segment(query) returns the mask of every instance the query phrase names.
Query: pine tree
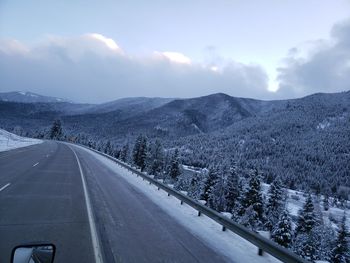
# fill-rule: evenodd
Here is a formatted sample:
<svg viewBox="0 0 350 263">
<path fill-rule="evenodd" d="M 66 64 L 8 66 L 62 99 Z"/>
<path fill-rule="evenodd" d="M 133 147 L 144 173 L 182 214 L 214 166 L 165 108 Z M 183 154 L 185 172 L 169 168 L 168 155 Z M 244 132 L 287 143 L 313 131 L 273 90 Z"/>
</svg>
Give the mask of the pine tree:
<svg viewBox="0 0 350 263">
<path fill-rule="evenodd" d="M 208 206 L 213 209 L 219 212 L 223 212 L 226 206 L 225 193 L 225 182 L 224 173 L 220 172 L 214 182 L 213 186 L 212 186 L 208 195 Z"/>
<path fill-rule="evenodd" d="M 278 244 L 287 248 L 289 247 L 292 241 L 293 234 L 291 220 L 289 214 L 287 210 L 283 210 L 279 218 L 279 223 L 278 221 L 277 225 L 272 233 L 272 239 Z"/>
<path fill-rule="evenodd" d="M 350 262 L 349 247 L 348 240 L 349 234 L 346 227 L 346 220 L 345 211 L 344 213 L 340 227 L 339 227 L 337 239 L 334 247 L 331 252 L 331 263 L 348 263 Z"/>
<path fill-rule="evenodd" d="M 54 139 L 59 140 L 62 136 L 62 125 L 60 120 L 58 119 L 57 119 L 53 122 L 50 132 L 50 139 Z"/>
<path fill-rule="evenodd" d="M 208 201 L 210 194 L 218 176 L 218 168 L 213 166 L 214 167 L 209 168 L 209 171 L 207 176 L 203 183 L 201 196 L 199 197 L 203 200 Z"/>
<path fill-rule="evenodd" d="M 122 148 L 120 155 L 120 160 L 124 162 L 127 162 L 129 159 L 129 145 L 127 142 Z"/>
<path fill-rule="evenodd" d="M 172 157 L 171 164 L 170 168 L 169 177 L 175 181 L 176 181 L 178 177 L 179 177 L 181 173 L 179 165 L 178 154 L 178 149 L 176 149 Z"/>
<path fill-rule="evenodd" d="M 285 198 L 283 190 L 281 185 L 281 181 L 277 178 L 275 180 L 270 186 L 268 193 L 268 198 L 266 208 L 266 217 L 267 221 L 266 226 L 268 230 L 273 231 L 273 229 L 277 224 L 279 221 L 281 213 L 284 211 L 285 207 Z"/>
<path fill-rule="evenodd" d="M 110 140 L 109 142 L 108 140 L 105 146 L 104 153 L 110 155 L 112 154 L 112 148 Z"/>
<path fill-rule="evenodd" d="M 316 223 L 316 217 L 314 211 L 314 207 L 311 195 L 309 194 L 304 205 L 303 209 L 300 211 L 297 223 L 296 231 L 296 235 L 303 233 L 307 234 L 311 232 Z"/>
<path fill-rule="evenodd" d="M 261 192 L 261 187 L 260 176 L 256 170 L 251 173 L 250 177 L 249 184 L 244 194 L 244 196 L 241 202 L 240 210 L 239 214 L 243 216 L 239 220 L 240 223 L 248 227 L 253 230 L 262 229 L 264 224 L 266 220 L 264 215 L 263 200 Z"/>
<path fill-rule="evenodd" d="M 237 167 L 234 163 L 230 169 L 227 179 L 225 195 L 226 202 L 226 206 L 225 211 L 230 212 L 237 207 L 238 202 L 242 189 L 240 189 L 241 186 L 239 177 L 237 171 Z"/>
<path fill-rule="evenodd" d="M 163 151 L 164 151 L 160 141 L 158 140 L 157 140 L 149 147 L 150 149 L 150 154 L 148 160 L 148 172 L 153 175 L 157 176 L 161 174 L 164 162 L 164 156 Z"/>
<path fill-rule="evenodd" d="M 133 151 L 133 160 L 135 165 L 143 171 L 144 170 L 146 165 L 147 149 L 147 140 L 145 136 L 139 135 L 136 140 Z"/>
<path fill-rule="evenodd" d="M 200 199 L 201 193 L 201 184 L 203 176 L 204 176 L 203 173 L 195 173 L 192 177 L 189 184 L 188 191 L 188 196 L 193 198 L 196 199 Z"/>
</svg>

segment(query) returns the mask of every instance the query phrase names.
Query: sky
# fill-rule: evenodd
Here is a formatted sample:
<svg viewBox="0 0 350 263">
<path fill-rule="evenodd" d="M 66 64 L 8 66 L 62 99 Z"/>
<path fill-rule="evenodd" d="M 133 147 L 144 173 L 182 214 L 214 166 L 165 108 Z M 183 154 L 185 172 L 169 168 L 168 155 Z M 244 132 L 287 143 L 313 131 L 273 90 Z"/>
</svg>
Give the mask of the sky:
<svg viewBox="0 0 350 263">
<path fill-rule="evenodd" d="M 0 0 L 0 92 L 15 91 L 30 91 L 44 95 L 61 97 L 80 102 L 100 103 L 123 97 L 145 96 L 150 97 L 195 97 L 221 92 L 234 96 L 262 99 L 281 99 L 302 97 L 317 92 L 336 92 L 349 90 L 350 72 L 350 0 L 244 0 L 222 0 L 134 1 L 104 1 L 82 0 L 40 1 Z"/>
</svg>

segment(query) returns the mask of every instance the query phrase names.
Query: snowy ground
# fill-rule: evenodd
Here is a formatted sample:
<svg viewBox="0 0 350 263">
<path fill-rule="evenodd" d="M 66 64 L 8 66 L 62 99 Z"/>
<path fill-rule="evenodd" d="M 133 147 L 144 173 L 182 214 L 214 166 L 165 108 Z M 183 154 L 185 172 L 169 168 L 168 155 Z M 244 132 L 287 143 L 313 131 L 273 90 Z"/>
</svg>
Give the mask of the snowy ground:
<svg viewBox="0 0 350 263">
<path fill-rule="evenodd" d="M 147 196 L 167 213 L 178 220 L 178 222 L 199 238 L 203 240 L 211 247 L 228 258 L 228 261 L 237 262 L 249 262 L 253 263 L 262 262 L 280 262 L 280 261 L 265 253 L 264 256 L 257 256 L 258 248 L 230 231 L 223 232 L 221 227 L 218 223 L 203 215 L 199 217 L 197 215 L 197 211 L 187 205 L 181 205 L 179 200 L 171 196 L 167 196 L 166 192 L 157 189 L 154 185 L 150 185 L 145 181 L 118 165 L 114 162 L 96 153 L 81 147 L 80 148 L 91 153 L 97 159 L 103 163 L 112 170 L 123 176 L 130 184 L 134 186 Z"/>
<path fill-rule="evenodd" d="M 0 129 L 0 152 L 18 148 L 24 147 L 35 144 L 42 143 L 42 141 L 40 140 L 29 138 L 21 137 L 14 134 L 8 132 L 4 130 Z"/>
</svg>

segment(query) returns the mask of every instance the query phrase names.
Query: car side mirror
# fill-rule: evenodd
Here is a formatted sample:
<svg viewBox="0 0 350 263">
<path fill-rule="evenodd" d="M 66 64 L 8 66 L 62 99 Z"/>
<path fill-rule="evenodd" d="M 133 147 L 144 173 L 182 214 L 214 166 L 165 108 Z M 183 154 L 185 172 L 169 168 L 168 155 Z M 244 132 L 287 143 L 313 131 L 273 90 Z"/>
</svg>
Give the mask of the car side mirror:
<svg viewBox="0 0 350 263">
<path fill-rule="evenodd" d="M 35 245 L 22 245 L 18 246 L 13 249 L 12 254 L 11 263 L 53 263 L 55 254 L 55 246 L 52 244 L 39 244 Z"/>
</svg>

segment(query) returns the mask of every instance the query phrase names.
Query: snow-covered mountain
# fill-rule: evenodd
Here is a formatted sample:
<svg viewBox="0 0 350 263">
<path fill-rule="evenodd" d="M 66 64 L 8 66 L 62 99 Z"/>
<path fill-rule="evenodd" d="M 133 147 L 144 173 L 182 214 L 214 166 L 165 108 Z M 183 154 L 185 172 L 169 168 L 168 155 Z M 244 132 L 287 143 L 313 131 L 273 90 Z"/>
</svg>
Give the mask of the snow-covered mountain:
<svg viewBox="0 0 350 263">
<path fill-rule="evenodd" d="M 40 102 L 44 103 L 61 102 L 71 102 L 67 100 L 60 98 L 45 96 L 30 92 L 18 91 L 14 91 L 16 92 L 8 92 L 0 93 L 0 100 L 5 101 L 11 102 L 30 103 L 35 103 Z"/>
</svg>

